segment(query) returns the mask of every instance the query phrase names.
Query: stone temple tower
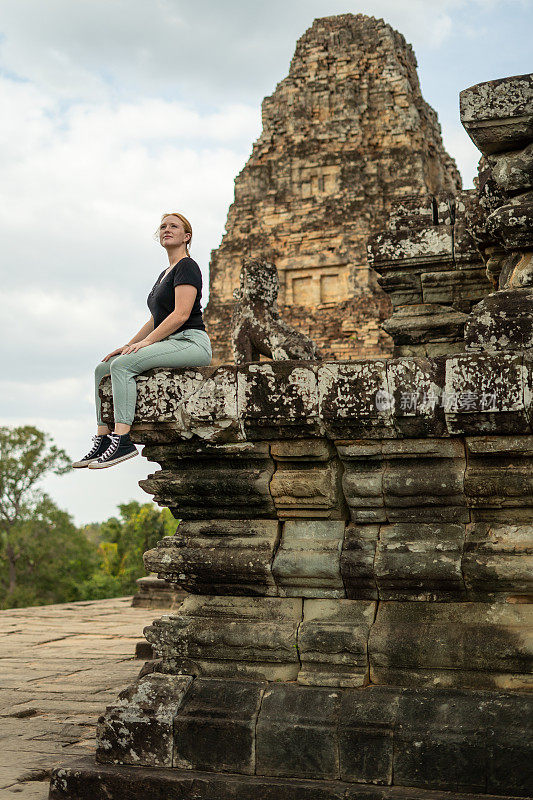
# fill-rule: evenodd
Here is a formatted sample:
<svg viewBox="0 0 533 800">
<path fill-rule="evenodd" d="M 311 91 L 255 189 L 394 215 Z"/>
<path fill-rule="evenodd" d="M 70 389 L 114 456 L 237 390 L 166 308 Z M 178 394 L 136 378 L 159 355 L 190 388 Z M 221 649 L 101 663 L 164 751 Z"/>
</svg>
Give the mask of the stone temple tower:
<svg viewBox="0 0 533 800">
<path fill-rule="evenodd" d="M 283 318 L 316 341 L 324 357 L 344 358 L 385 355 L 393 351 L 391 341 L 379 327 L 379 321 L 390 314 L 389 302 L 367 267 L 366 240 L 385 226 L 394 205 L 405 196 L 454 193 L 462 184 L 455 163 L 443 147 L 437 115 L 421 96 L 414 52 L 403 36 L 381 20 L 361 15 L 345 14 L 317 19 L 298 41 L 288 74 L 262 103 L 263 130 L 245 167 L 235 179 L 235 198 L 230 207 L 221 244 L 212 254 L 210 265 L 210 300 L 205 313 L 216 362 L 231 361 L 230 322 L 234 290 L 238 285 L 242 257 L 263 255 L 277 265 L 281 285 L 279 304 Z"/>
</svg>

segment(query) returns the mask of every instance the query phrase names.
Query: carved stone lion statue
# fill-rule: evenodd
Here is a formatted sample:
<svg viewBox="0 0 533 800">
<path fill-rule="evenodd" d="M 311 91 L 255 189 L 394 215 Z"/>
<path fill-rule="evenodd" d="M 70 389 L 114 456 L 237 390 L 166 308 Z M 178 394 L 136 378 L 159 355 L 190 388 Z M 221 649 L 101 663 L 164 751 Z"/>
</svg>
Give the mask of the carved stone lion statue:
<svg viewBox="0 0 533 800">
<path fill-rule="evenodd" d="M 233 293 L 237 301 L 232 316 L 232 340 L 235 363 L 259 361 L 259 353 L 275 360 L 316 360 L 318 356 L 316 344 L 306 335 L 298 331 L 280 319 L 277 303 L 279 281 L 276 266 L 262 258 L 245 258 L 242 262 L 240 277 L 240 288 Z"/>
</svg>

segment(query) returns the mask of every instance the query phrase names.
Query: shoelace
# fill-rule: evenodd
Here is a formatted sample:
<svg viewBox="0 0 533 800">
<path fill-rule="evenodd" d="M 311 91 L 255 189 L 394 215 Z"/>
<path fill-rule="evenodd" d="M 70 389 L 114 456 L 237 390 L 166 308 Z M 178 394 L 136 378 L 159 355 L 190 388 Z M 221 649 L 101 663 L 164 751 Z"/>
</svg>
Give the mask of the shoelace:
<svg viewBox="0 0 533 800">
<path fill-rule="evenodd" d="M 112 439 L 111 443 L 107 449 L 103 453 L 100 457 L 101 460 L 105 460 L 114 454 L 118 448 L 120 443 L 120 435 L 118 434 L 111 433 L 107 435 Z"/>
<path fill-rule="evenodd" d="M 93 434 L 92 439 L 94 443 L 92 448 L 88 454 L 84 457 L 86 459 L 91 458 L 98 450 L 101 443 L 102 438 L 103 440 L 103 435 L 94 435 Z"/>
</svg>

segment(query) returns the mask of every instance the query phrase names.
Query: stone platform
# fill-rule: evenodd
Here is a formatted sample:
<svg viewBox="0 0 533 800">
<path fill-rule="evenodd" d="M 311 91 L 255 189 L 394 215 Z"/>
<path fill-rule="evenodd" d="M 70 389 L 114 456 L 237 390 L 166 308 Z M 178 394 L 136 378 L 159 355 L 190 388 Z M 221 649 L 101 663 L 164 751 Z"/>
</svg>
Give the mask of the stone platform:
<svg viewBox="0 0 533 800">
<path fill-rule="evenodd" d="M 120 772 L 106 765 L 95 765 L 93 760 L 86 757 L 70 765 L 69 771 L 55 770 L 55 779 L 51 787 L 50 800 L 62 800 L 74 798 L 78 800 L 110 800 L 142 797 L 151 800 L 220 800 L 229 796 L 233 800 L 518 800 L 518 797 L 442 791 L 413 788 L 378 786 L 329 781 L 287 779 L 185 770 L 138 767 L 123 767 Z"/>
<path fill-rule="evenodd" d="M 0 799 L 17 797 L 23 800 L 45 800 L 48 796 L 48 781 L 52 766 L 94 753 L 96 721 L 104 706 L 115 698 L 118 691 L 137 677 L 141 664 L 134 656 L 137 643 L 141 640 L 143 627 L 153 619 L 154 609 L 131 608 L 131 597 L 0 611 Z"/>
<path fill-rule="evenodd" d="M 488 796 L 533 798 L 533 578 L 533 94 L 533 74 L 467 88 L 461 95 L 462 122 L 488 161 L 479 174 L 481 194 L 469 210 L 466 198 L 453 198 L 416 228 L 410 209 L 398 211 L 402 233 L 387 235 L 371 252 L 386 289 L 396 297 L 394 358 L 349 361 L 277 360 L 179 370 L 157 369 L 140 376 L 132 440 L 143 445 L 143 456 L 161 467 L 139 484 L 180 521 L 176 531 L 144 554 L 145 567 L 189 597 L 144 630 L 147 641 L 157 656 L 99 717 L 96 758 L 57 767 L 51 777 L 51 800 L 363 800 Z M 114 418 L 110 379 L 101 388 L 103 418 L 109 425 Z M 463 226 L 481 255 L 487 273 L 480 275 L 471 248 L 460 244 Z"/>
</svg>

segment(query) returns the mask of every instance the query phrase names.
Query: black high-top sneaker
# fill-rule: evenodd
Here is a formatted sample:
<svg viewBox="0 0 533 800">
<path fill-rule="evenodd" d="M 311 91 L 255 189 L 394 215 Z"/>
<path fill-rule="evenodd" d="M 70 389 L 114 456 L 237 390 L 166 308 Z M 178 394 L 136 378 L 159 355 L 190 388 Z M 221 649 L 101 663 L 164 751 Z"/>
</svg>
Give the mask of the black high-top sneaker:
<svg viewBox="0 0 533 800">
<path fill-rule="evenodd" d="M 111 432 L 109 436 L 111 443 L 102 455 L 88 465 L 90 469 L 99 469 L 109 467 L 138 455 L 138 452 L 130 437 L 129 433 L 123 435 L 119 435 Z"/>
<path fill-rule="evenodd" d="M 71 464 L 71 467 L 76 468 L 88 467 L 91 462 L 95 460 L 104 453 L 111 444 L 111 440 L 107 434 L 103 435 L 95 435 L 92 437 L 93 441 L 93 447 L 83 458 L 78 461 Z"/>
</svg>

